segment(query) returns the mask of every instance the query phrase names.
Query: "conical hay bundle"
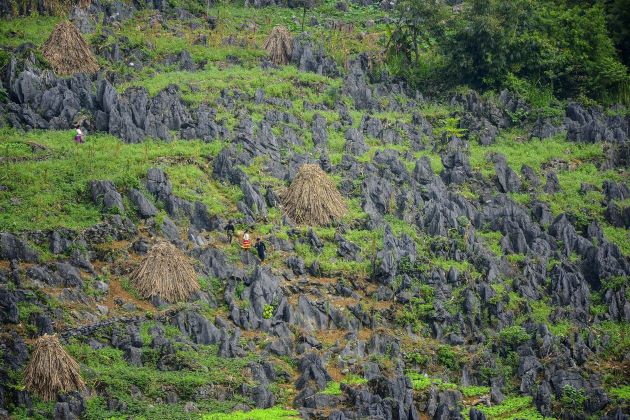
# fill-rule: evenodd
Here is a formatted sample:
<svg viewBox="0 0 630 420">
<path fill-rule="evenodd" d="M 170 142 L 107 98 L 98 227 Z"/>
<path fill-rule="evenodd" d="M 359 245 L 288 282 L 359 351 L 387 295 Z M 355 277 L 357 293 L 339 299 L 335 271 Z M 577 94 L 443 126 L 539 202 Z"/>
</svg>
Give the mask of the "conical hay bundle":
<svg viewBox="0 0 630 420">
<path fill-rule="evenodd" d="M 70 21 L 63 21 L 56 26 L 48 39 L 42 47 L 42 53 L 57 74 L 66 75 L 70 75 L 78 73 L 93 73 L 99 70 L 99 65 L 90 48 L 78 29 Z"/>
<path fill-rule="evenodd" d="M 132 274 L 131 279 L 135 287 L 143 297 L 149 299 L 153 296 L 157 296 L 169 302 L 179 302 L 187 300 L 191 294 L 200 289 L 197 279 L 197 275 L 189 258 L 170 242 L 162 241 L 153 246 L 138 268 Z"/>
<path fill-rule="evenodd" d="M 311 225 L 327 225 L 343 217 L 347 213 L 347 208 L 343 198 L 325 172 L 317 164 L 304 164 L 299 170 L 289 188 L 283 193 L 281 198 L 283 207 L 288 216 L 297 223 Z"/>
<path fill-rule="evenodd" d="M 66 392 L 74 390 L 80 390 L 84 388 L 85 384 L 80 375 L 80 368 L 78 363 L 68 354 L 59 341 L 56 335 L 51 335 L 45 334 L 37 339 L 30 361 L 25 372 L 25 385 L 27 389 L 47 402 L 56 399 L 59 392 Z"/>
<path fill-rule="evenodd" d="M 288 29 L 283 26 L 275 26 L 263 45 L 263 47 L 268 53 L 272 62 L 275 64 L 280 65 L 286 64 L 290 62 L 292 51 L 292 38 Z"/>
</svg>

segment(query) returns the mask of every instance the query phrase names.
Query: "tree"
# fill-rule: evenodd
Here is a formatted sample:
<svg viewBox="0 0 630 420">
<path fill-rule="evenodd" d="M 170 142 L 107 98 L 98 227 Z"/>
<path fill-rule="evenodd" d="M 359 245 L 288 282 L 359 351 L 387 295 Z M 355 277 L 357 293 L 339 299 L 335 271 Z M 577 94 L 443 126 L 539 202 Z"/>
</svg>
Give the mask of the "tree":
<svg viewBox="0 0 630 420">
<path fill-rule="evenodd" d="M 630 0 L 608 0 L 605 4 L 608 26 L 612 40 L 619 52 L 621 60 L 626 66 L 630 66 Z"/>
<path fill-rule="evenodd" d="M 504 86 L 509 75 L 526 80 L 532 85 L 550 86 L 556 95 L 562 97 L 572 97 L 585 96 L 606 101 L 614 101 L 622 99 L 618 92 L 626 92 L 629 81 L 627 69 L 619 60 L 606 25 L 605 12 L 601 4 L 588 5 L 578 4 L 566 5 L 561 2 L 526 0 L 501 1 L 497 0 L 473 0 L 470 6 L 456 23 L 453 36 L 445 40 L 451 78 L 478 88 L 499 88 Z"/>
<path fill-rule="evenodd" d="M 630 79 L 627 68 L 619 59 L 614 40 L 621 49 L 628 44 L 629 37 L 624 35 L 630 27 L 627 23 L 630 8 L 622 9 L 630 0 L 609 0 L 605 9 L 602 3 L 589 0 L 566 0 L 562 1 L 542 0 L 471 0 L 465 4 L 461 13 L 451 12 L 440 0 L 401 0 L 396 9 L 394 25 L 387 47 L 389 65 L 395 74 L 418 86 L 431 77 L 441 79 L 441 84 L 466 85 L 479 89 L 498 89 L 511 86 L 515 82 L 535 89 L 551 91 L 556 97 L 565 98 L 587 97 L 607 102 L 619 102 L 630 103 Z M 615 28 L 610 36 L 608 27 Z"/>
<path fill-rule="evenodd" d="M 402 0 L 397 3 L 395 11 L 395 25 L 386 48 L 390 54 L 404 58 L 408 64 L 419 65 L 421 49 L 428 49 L 434 38 L 440 35 L 446 19 L 448 17 L 447 8 L 441 0 Z"/>
</svg>

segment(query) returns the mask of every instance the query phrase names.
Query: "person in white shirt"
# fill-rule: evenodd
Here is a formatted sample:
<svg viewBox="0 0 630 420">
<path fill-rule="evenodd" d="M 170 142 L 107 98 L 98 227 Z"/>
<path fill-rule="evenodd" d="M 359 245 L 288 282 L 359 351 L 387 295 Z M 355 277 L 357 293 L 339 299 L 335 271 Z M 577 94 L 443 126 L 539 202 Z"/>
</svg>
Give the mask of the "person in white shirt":
<svg viewBox="0 0 630 420">
<path fill-rule="evenodd" d="M 250 249 L 251 245 L 249 231 L 247 230 L 245 230 L 243 237 L 242 248 L 245 249 Z"/>
<path fill-rule="evenodd" d="M 74 127 L 76 128 L 75 142 L 78 143 L 84 143 L 83 133 L 79 125 L 78 124 Z"/>
</svg>

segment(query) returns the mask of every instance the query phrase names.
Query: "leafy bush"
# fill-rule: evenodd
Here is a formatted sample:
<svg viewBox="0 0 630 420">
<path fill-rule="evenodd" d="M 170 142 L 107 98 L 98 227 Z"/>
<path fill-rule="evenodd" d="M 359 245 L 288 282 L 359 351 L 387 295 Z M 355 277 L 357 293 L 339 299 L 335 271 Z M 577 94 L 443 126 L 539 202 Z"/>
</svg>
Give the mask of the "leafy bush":
<svg viewBox="0 0 630 420">
<path fill-rule="evenodd" d="M 488 407 L 480 405 L 479 408 L 488 418 L 522 418 L 533 419 L 544 418 L 534 409 L 532 401 L 532 397 L 528 396 L 524 396 L 520 397 L 508 397 L 500 404 Z M 525 412 L 530 413 L 530 408 L 533 408 L 532 412 L 535 416 L 524 416 Z"/>
<path fill-rule="evenodd" d="M 265 319 L 269 319 L 273 317 L 273 314 L 275 309 L 273 305 L 265 305 L 263 311 L 263 318 Z"/>
<path fill-rule="evenodd" d="M 514 325 L 516 326 L 507 327 L 502 330 L 499 334 L 500 341 L 505 345 L 513 348 L 526 341 L 532 337 L 528 334 L 523 327 Z"/>
<path fill-rule="evenodd" d="M 435 385 L 437 386 L 439 390 L 456 389 L 457 385 L 453 383 L 443 381 L 441 378 L 435 378 L 431 377 L 426 374 L 421 374 L 417 372 L 408 372 L 407 375 L 410 379 L 412 384 L 413 389 L 417 391 L 423 391 L 429 388 L 430 386 Z"/>
<path fill-rule="evenodd" d="M 437 353 L 438 357 L 438 362 L 449 369 L 454 370 L 458 369 L 460 365 L 460 362 L 457 354 L 453 351 L 452 347 L 446 345 L 441 347 L 440 347 Z"/>
<path fill-rule="evenodd" d="M 489 394 L 490 390 L 490 388 L 486 386 L 469 386 L 465 387 L 462 387 L 461 390 L 463 396 L 466 397 L 474 397 Z"/>
<path fill-rule="evenodd" d="M 236 411 L 229 414 L 207 414 L 202 417 L 203 420 L 259 420 L 292 419 L 299 419 L 299 412 L 295 410 L 288 410 L 281 407 L 272 407 L 265 409 L 254 409 L 246 412 Z"/>
<path fill-rule="evenodd" d="M 609 390 L 609 394 L 613 395 L 618 398 L 628 401 L 630 401 L 630 385 L 624 385 L 624 386 L 613 388 Z"/>
<path fill-rule="evenodd" d="M 430 387 L 432 383 L 432 379 L 427 375 L 423 375 L 416 372 L 410 372 L 406 375 L 410 378 L 412 385 L 413 389 L 418 391 L 422 391 Z"/>
<path fill-rule="evenodd" d="M 407 363 L 411 363 L 416 365 L 419 366 L 425 367 L 426 366 L 430 363 L 431 359 L 428 355 L 415 351 L 412 352 L 404 353 L 404 357 Z"/>
<path fill-rule="evenodd" d="M 333 381 L 329 381 L 326 387 L 321 393 L 327 395 L 341 395 L 340 384 L 339 382 Z"/>
<path fill-rule="evenodd" d="M 566 385 L 563 389 L 561 400 L 561 403 L 565 409 L 575 412 L 582 412 L 583 410 L 584 403 L 586 399 L 585 393 L 583 389 L 577 389 L 570 385 Z"/>
</svg>

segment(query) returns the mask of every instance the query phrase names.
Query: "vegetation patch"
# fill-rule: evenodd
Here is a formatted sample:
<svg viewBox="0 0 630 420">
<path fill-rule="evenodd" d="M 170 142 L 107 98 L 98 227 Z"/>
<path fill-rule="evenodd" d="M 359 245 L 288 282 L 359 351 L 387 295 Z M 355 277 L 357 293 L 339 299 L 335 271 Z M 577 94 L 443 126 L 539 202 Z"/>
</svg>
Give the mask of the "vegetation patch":
<svg viewBox="0 0 630 420">
<path fill-rule="evenodd" d="M 299 412 L 296 410 L 287 409 L 280 407 L 273 407 L 266 409 L 255 409 L 245 412 L 239 411 L 235 411 L 228 414 L 206 414 L 202 416 L 202 420 L 264 420 L 287 419 L 300 419 Z"/>
</svg>

